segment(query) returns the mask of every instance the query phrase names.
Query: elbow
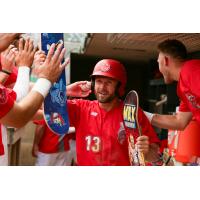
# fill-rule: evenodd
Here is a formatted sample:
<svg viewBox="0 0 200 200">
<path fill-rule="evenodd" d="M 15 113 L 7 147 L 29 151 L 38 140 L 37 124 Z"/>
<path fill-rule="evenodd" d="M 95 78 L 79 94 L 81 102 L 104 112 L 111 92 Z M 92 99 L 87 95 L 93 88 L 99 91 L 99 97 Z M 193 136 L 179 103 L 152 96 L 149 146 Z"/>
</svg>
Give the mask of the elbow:
<svg viewBox="0 0 200 200">
<path fill-rule="evenodd" d="M 22 123 L 19 123 L 21 124 L 15 124 L 14 127 L 17 128 L 21 128 L 26 124 Z"/>
<path fill-rule="evenodd" d="M 21 128 L 25 126 L 27 124 L 28 120 L 24 118 L 20 118 L 19 120 L 15 120 L 9 123 L 10 126 L 17 128 Z"/>
<path fill-rule="evenodd" d="M 180 125 L 179 123 L 178 130 L 183 131 L 185 131 L 183 130 L 187 127 L 188 123 L 181 123 Z"/>
<path fill-rule="evenodd" d="M 21 128 L 27 124 L 24 122 L 16 122 L 18 123 L 13 123 L 9 125 L 15 128 Z"/>
</svg>

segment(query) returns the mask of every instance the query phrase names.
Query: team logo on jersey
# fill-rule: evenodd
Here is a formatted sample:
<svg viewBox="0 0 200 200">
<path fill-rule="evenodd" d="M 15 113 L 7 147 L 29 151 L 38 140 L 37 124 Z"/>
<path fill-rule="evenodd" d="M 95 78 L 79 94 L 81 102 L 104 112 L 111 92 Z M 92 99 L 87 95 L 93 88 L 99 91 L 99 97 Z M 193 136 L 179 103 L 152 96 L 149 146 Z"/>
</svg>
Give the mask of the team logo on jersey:
<svg viewBox="0 0 200 200">
<path fill-rule="evenodd" d="M 126 142 L 126 136 L 125 129 L 123 123 L 124 122 L 120 122 L 120 127 L 118 133 L 118 140 L 121 145 L 124 144 L 125 140 Z"/>
<path fill-rule="evenodd" d="M 93 111 L 89 114 L 92 116 L 96 117 L 98 114 L 98 113 Z"/>
<path fill-rule="evenodd" d="M 198 101 L 197 100 L 195 96 L 189 93 L 185 93 L 185 95 L 188 100 L 192 105 L 194 108 L 199 109 L 200 109 L 200 104 L 196 102 Z"/>
<path fill-rule="evenodd" d="M 6 104 L 6 103 L 8 99 L 8 95 L 5 88 L 0 86 L 0 104 Z"/>
</svg>

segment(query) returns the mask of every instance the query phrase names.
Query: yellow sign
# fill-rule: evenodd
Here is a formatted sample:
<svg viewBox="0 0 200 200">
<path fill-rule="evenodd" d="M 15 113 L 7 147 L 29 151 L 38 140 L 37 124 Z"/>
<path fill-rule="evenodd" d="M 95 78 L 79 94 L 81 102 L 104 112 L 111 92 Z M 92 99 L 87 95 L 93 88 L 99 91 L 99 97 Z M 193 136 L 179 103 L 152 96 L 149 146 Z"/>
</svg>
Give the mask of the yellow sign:
<svg viewBox="0 0 200 200">
<path fill-rule="evenodd" d="M 125 125 L 130 128 L 136 128 L 135 121 L 135 117 L 136 107 L 134 105 L 126 104 L 124 105 L 123 114 L 123 118 L 125 122 Z"/>
</svg>

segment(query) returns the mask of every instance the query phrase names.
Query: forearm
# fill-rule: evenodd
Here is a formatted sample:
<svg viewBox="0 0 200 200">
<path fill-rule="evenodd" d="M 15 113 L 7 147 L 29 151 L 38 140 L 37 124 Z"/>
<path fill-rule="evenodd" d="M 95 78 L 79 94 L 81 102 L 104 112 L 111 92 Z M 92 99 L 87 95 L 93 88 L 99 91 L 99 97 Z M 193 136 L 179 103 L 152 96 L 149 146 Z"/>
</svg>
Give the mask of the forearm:
<svg viewBox="0 0 200 200">
<path fill-rule="evenodd" d="M 154 114 L 153 118 L 152 119 L 151 124 L 157 127 L 163 128 L 165 129 L 180 130 L 184 129 L 187 124 L 188 124 L 189 120 L 189 119 L 182 118 L 182 119 L 180 118 L 176 115 L 166 115 Z"/>
<path fill-rule="evenodd" d="M 13 89 L 16 92 L 17 96 L 17 100 L 16 100 L 17 102 L 24 98 L 27 95 L 29 91 L 29 76 L 30 68 L 25 66 L 23 67 L 19 67 L 17 79 L 16 83 Z"/>
<path fill-rule="evenodd" d="M 39 78 L 30 93 L 25 97 L 18 103 L 14 103 L 14 105 L 10 111 L 2 118 L 1 117 L 0 122 L 4 124 L 9 126 L 13 126 L 17 128 L 21 127 L 27 123 L 34 115 L 40 107 L 49 90 L 51 86 L 51 82 L 48 80 L 43 78 Z"/>
<path fill-rule="evenodd" d="M 0 121 L 2 124 L 14 127 L 19 128 L 23 126 L 33 117 L 36 112 L 40 107 L 44 99 L 44 97 L 39 93 L 35 91 L 31 91 L 25 98 L 18 103 L 15 103 L 13 107 L 4 117 L 0 119 Z"/>
<path fill-rule="evenodd" d="M 42 137 L 44 133 L 45 127 L 44 125 L 37 125 L 35 134 L 34 139 L 33 145 L 34 143 L 34 145 L 37 144 L 38 145 L 39 144 Z"/>
<path fill-rule="evenodd" d="M 159 145 L 155 143 L 153 143 L 149 145 L 149 149 L 148 153 L 145 154 L 144 157 L 145 155 L 145 160 L 149 162 L 156 162 L 160 159 L 159 150 Z"/>
</svg>

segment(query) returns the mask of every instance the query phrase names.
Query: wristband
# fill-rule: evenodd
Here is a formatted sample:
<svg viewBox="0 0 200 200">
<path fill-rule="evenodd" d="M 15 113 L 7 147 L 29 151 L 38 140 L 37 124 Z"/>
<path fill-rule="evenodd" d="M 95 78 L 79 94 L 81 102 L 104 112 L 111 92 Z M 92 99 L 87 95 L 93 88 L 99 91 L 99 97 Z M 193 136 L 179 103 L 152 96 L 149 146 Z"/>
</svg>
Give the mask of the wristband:
<svg viewBox="0 0 200 200">
<path fill-rule="evenodd" d="M 18 71 L 17 80 L 15 84 L 13 89 L 16 93 L 17 94 L 17 98 L 16 101 L 18 102 L 28 94 L 29 90 L 29 78 L 30 68 L 26 66 L 21 66 Z"/>
<path fill-rule="evenodd" d="M 39 78 L 32 89 L 32 91 L 36 91 L 41 94 L 44 98 L 46 97 L 49 91 L 49 88 L 50 90 L 52 84 L 51 83 L 48 79 L 43 78 Z"/>
<path fill-rule="evenodd" d="M 152 119 L 155 114 L 148 112 L 144 111 L 144 113 L 148 119 L 151 124 L 152 120 Z"/>
<path fill-rule="evenodd" d="M 6 70 L 1 69 L 1 73 L 2 72 L 8 75 L 12 75 L 10 74 L 13 73 Z"/>
</svg>

